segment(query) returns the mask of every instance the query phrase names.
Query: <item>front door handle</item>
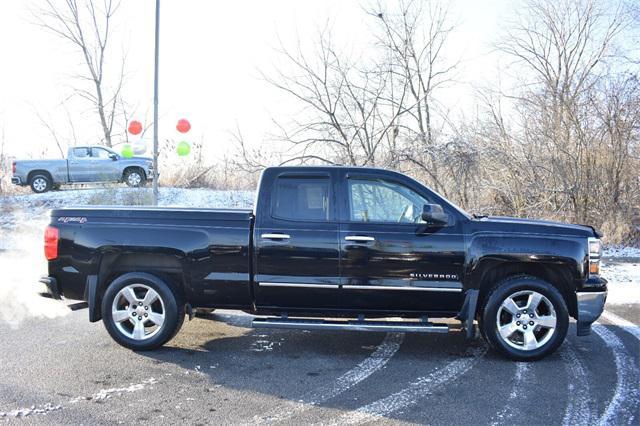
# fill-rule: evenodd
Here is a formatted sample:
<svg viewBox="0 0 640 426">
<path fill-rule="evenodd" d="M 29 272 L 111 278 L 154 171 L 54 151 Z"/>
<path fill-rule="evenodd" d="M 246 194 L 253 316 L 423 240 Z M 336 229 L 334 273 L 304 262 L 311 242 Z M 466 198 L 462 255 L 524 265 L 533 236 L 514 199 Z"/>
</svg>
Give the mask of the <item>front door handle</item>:
<svg viewBox="0 0 640 426">
<path fill-rule="evenodd" d="M 363 242 L 370 242 L 375 241 L 375 238 L 370 236 L 363 236 L 354 235 L 350 236 L 346 236 L 345 239 L 346 241 Z"/>
<path fill-rule="evenodd" d="M 290 239 L 290 235 L 281 233 L 264 233 L 266 234 L 261 234 L 261 238 L 264 239 L 281 240 L 285 240 Z"/>
</svg>

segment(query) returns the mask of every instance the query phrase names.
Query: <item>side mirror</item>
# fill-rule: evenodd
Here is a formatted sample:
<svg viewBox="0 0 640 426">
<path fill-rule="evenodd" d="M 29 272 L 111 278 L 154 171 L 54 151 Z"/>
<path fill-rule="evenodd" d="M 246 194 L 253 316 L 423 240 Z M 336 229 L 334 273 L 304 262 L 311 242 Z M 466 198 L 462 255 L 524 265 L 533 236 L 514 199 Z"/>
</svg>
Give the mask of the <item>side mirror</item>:
<svg viewBox="0 0 640 426">
<path fill-rule="evenodd" d="M 110 157 L 113 161 L 117 161 L 118 159 L 118 155 L 113 153 L 111 154 L 109 154 L 109 159 Z"/>
<path fill-rule="evenodd" d="M 448 224 L 448 216 L 443 210 L 442 206 L 438 204 L 425 204 L 423 207 L 423 211 L 421 217 L 428 225 L 437 226 L 444 226 Z"/>
</svg>

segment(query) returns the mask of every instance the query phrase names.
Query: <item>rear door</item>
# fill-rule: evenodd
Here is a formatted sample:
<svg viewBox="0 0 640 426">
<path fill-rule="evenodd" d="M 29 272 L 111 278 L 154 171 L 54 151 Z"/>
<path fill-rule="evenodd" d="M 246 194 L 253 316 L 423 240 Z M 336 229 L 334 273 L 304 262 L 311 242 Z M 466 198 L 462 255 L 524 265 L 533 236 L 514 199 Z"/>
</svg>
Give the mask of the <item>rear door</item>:
<svg viewBox="0 0 640 426">
<path fill-rule="evenodd" d="M 261 198 L 254 231 L 255 281 L 256 306 L 264 308 L 282 308 L 290 311 L 338 308 L 339 274 L 339 259 L 338 226 L 336 216 L 334 179 L 331 172 L 306 173 L 292 172 L 283 172 L 267 179 L 263 175 L 263 182 L 269 180 L 260 188 Z"/>
<path fill-rule="evenodd" d="M 70 150 L 70 154 L 68 160 L 68 169 L 70 182 L 89 182 L 89 175 L 92 169 L 90 159 L 91 153 L 91 149 L 87 147 L 78 147 Z"/>
<path fill-rule="evenodd" d="M 449 225 L 435 228 L 428 227 L 421 219 L 423 204 L 436 202 L 424 188 L 408 180 L 396 179 L 382 174 L 359 172 L 342 175 L 342 193 L 340 238 L 342 262 L 342 290 L 341 299 L 343 308 L 351 310 L 390 312 L 397 311 L 421 313 L 428 311 L 448 312 L 458 310 L 462 301 L 462 276 L 464 260 L 464 241 L 460 224 L 451 213 Z"/>
</svg>

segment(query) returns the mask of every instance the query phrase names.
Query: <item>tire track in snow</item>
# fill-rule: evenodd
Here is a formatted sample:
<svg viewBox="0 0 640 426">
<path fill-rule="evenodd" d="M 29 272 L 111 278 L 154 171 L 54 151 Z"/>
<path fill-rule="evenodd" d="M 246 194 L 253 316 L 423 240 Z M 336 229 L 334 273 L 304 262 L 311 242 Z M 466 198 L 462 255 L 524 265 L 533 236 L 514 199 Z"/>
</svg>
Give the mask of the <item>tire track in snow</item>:
<svg viewBox="0 0 640 426">
<path fill-rule="evenodd" d="M 586 368 L 569 342 L 567 340 L 560 354 L 564 362 L 567 373 L 568 382 L 567 395 L 568 398 L 562 422 L 563 426 L 577 425 L 580 426 L 589 426 L 593 424 L 598 416 L 594 406 L 590 402 L 592 396 Z"/>
<path fill-rule="evenodd" d="M 634 420 L 640 408 L 640 380 L 638 368 L 635 364 L 633 359 L 626 350 L 623 343 L 616 335 L 601 324 L 597 323 L 592 326 L 592 329 L 603 339 L 607 346 L 611 348 L 615 359 L 617 377 L 615 391 L 604 412 L 597 423 L 600 425 L 607 425 L 611 424 L 615 421 L 616 424 L 634 424 Z"/>
<path fill-rule="evenodd" d="M 258 423 L 268 423 L 281 422 L 301 413 L 338 395 L 346 391 L 361 382 L 380 369 L 389 361 L 398 350 L 403 341 L 404 337 L 404 333 L 388 333 L 385 337 L 383 341 L 371 355 L 354 367 L 339 377 L 330 384 L 319 388 L 300 401 L 289 401 L 284 406 L 280 406 L 270 412 L 270 413 L 254 417 L 253 424 Z"/>
<path fill-rule="evenodd" d="M 431 394 L 440 387 L 455 380 L 470 370 L 486 352 L 487 347 L 472 349 L 470 358 L 461 358 L 446 364 L 444 367 L 436 370 L 427 376 L 420 377 L 404 389 L 389 396 L 373 402 L 334 420 L 330 425 L 357 424 L 367 422 L 371 422 L 380 421 L 382 417 L 414 404 L 418 402 L 418 400 Z"/>
<path fill-rule="evenodd" d="M 609 322 L 629 333 L 633 335 L 636 339 L 640 340 L 640 326 L 636 325 L 633 323 L 613 313 L 608 311 L 604 311 L 601 316 Z"/>
<path fill-rule="evenodd" d="M 516 362 L 516 370 L 513 383 L 510 394 L 507 400 L 505 407 L 496 414 L 492 419 L 490 423 L 493 426 L 503 424 L 515 424 L 514 418 L 518 411 L 516 402 L 518 397 L 518 390 L 524 382 L 525 376 L 530 368 L 530 364 L 523 362 Z"/>
</svg>

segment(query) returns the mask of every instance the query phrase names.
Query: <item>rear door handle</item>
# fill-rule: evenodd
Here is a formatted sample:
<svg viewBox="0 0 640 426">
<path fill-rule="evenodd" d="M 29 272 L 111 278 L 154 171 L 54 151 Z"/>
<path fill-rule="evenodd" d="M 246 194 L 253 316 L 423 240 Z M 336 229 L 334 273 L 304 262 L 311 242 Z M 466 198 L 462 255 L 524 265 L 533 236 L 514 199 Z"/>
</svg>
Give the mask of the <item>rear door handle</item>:
<svg viewBox="0 0 640 426">
<path fill-rule="evenodd" d="M 264 233 L 266 234 L 261 234 L 261 238 L 264 239 L 281 240 L 285 240 L 290 239 L 290 235 L 281 233 Z"/>
<path fill-rule="evenodd" d="M 361 236 L 354 235 L 350 236 L 346 236 L 345 239 L 346 241 L 365 242 L 370 242 L 375 241 L 375 238 L 370 236 Z"/>
</svg>

